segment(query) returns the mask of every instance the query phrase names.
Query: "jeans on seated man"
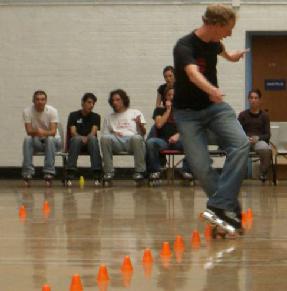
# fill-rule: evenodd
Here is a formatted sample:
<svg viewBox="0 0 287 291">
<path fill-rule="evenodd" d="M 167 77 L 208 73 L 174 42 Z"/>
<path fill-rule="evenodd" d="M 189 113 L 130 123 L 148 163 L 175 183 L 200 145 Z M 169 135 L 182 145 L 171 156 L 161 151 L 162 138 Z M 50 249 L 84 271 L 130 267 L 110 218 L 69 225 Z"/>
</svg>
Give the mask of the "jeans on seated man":
<svg viewBox="0 0 287 291">
<path fill-rule="evenodd" d="M 110 106 L 113 108 L 113 112 L 109 114 L 105 117 L 103 128 L 103 133 L 101 139 L 101 148 L 103 156 L 104 170 L 104 179 L 108 180 L 112 179 L 114 175 L 113 158 L 113 154 L 117 154 L 124 151 L 134 155 L 134 164 L 135 172 L 133 176 L 134 180 L 142 179 L 146 170 L 145 159 L 145 145 L 144 136 L 146 132 L 145 126 L 145 120 L 143 114 L 138 110 L 129 108 L 130 102 L 129 97 L 124 90 L 118 89 L 110 93 L 109 102 Z"/>
<path fill-rule="evenodd" d="M 57 125 L 59 122 L 58 112 L 55 108 L 47 104 L 47 94 L 43 91 L 38 90 L 33 94 L 33 105 L 24 109 L 23 116 L 27 137 L 25 137 L 23 145 L 23 154 L 22 175 L 24 180 L 27 181 L 31 179 L 35 172 L 32 161 L 34 152 L 44 152 L 45 157 L 43 171 L 45 179 L 51 179 L 55 174 L 55 153 L 61 148 L 61 139 L 57 130 Z"/>
<path fill-rule="evenodd" d="M 259 89 L 252 89 L 248 95 L 248 99 L 250 108 L 240 113 L 238 118 L 245 132 L 249 139 L 250 145 L 250 149 L 258 154 L 260 158 L 260 180 L 264 182 L 268 173 L 271 164 L 272 154 L 271 146 L 269 145 L 270 135 L 270 122 L 269 117 L 267 113 L 261 110 L 261 100 L 262 96 Z"/>
<path fill-rule="evenodd" d="M 146 144 L 147 150 L 147 167 L 150 174 L 150 179 L 159 178 L 160 174 L 161 162 L 161 156 L 160 151 L 163 150 L 168 149 L 183 150 L 183 146 L 180 140 L 180 136 L 177 130 L 175 122 L 173 115 L 172 104 L 174 92 L 174 88 L 167 88 L 164 94 L 164 101 L 165 107 L 157 107 L 154 111 L 153 118 L 155 122 L 155 126 L 156 132 L 157 137 L 153 137 L 147 140 Z M 190 179 L 192 178 L 191 171 L 186 159 L 184 157 L 182 172 L 183 178 Z"/>
<path fill-rule="evenodd" d="M 72 179 L 77 169 L 77 163 L 78 157 L 81 152 L 87 152 L 90 156 L 91 167 L 94 174 L 95 184 L 101 183 L 100 182 L 102 174 L 102 162 L 101 158 L 99 145 L 97 137 L 97 131 L 100 130 L 100 126 L 101 118 L 99 114 L 92 112 L 97 99 L 95 95 L 91 93 L 86 93 L 82 98 L 81 103 L 82 109 L 70 113 L 67 126 L 68 128 L 68 133 L 71 137 L 69 140 L 68 158 L 67 165 L 68 176 Z"/>
</svg>

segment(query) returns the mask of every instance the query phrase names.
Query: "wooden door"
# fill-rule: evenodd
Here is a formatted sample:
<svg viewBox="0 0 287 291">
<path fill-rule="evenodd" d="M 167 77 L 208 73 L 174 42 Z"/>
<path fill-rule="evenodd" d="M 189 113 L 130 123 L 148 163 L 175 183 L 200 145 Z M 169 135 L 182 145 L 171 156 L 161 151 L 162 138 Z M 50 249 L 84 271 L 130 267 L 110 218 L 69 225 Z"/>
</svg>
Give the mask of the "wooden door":
<svg viewBox="0 0 287 291">
<path fill-rule="evenodd" d="M 262 97 L 263 108 L 261 109 L 268 111 L 271 121 L 287 121 L 287 93 L 286 88 L 287 84 L 287 36 L 252 36 L 252 86 L 261 90 L 263 98 Z"/>
</svg>

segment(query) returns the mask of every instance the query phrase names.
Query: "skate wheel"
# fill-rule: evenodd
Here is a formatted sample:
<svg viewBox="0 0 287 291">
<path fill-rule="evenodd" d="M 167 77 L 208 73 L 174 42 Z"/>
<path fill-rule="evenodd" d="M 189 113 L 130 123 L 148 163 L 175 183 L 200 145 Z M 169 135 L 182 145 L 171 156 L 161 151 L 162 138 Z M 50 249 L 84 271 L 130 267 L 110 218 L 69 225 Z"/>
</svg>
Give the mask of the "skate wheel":
<svg viewBox="0 0 287 291">
<path fill-rule="evenodd" d="M 28 181 L 24 181 L 24 186 L 26 187 L 30 187 L 31 185 L 32 184 Z"/>
<path fill-rule="evenodd" d="M 65 183 L 65 184 L 67 187 L 71 187 L 72 185 L 72 181 L 71 180 L 67 180 Z"/>
</svg>

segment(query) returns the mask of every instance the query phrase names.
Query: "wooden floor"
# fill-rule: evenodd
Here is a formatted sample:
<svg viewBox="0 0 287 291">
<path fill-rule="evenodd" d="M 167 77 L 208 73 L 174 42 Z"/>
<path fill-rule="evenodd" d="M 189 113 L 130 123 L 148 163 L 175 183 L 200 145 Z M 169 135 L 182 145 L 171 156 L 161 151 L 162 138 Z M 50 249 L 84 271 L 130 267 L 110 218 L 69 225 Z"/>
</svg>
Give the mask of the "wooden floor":
<svg viewBox="0 0 287 291">
<path fill-rule="evenodd" d="M 82 189 L 77 185 L 69 189 L 62 187 L 58 181 L 52 188 L 46 188 L 41 181 L 36 181 L 31 188 L 24 188 L 21 181 L 0 181 L 0 291 L 25 291 L 42 290 L 43 284 L 49 284 L 52 291 L 69 291 L 73 274 L 80 274 L 84 290 L 141 290 L 195 291 L 204 290 L 235 291 L 239 290 L 254 291 L 287 290 L 287 183 L 281 183 L 276 187 L 267 184 L 263 186 L 258 181 L 245 181 L 240 195 L 244 211 L 251 207 L 253 214 L 253 220 L 249 219 L 246 224 L 246 234 L 241 238 L 234 240 L 212 240 L 205 232 L 206 225 L 199 219 L 199 215 L 205 208 L 206 198 L 200 187 L 185 187 L 179 184 L 157 188 L 137 187 L 130 181 L 116 181 L 111 188 L 96 188 L 88 181 Z M 97 284 L 98 269 L 102 263 L 107 266 L 110 279 L 107 284 Z M 154 263 L 142 265 L 142 259 L 145 248 L 151 248 Z M 121 266 L 125 256 L 129 256 L 133 266 L 133 272 L 121 272 Z M 185 247 L 183 252 L 174 250 L 174 240 L 178 234 L 184 238 Z M 164 257 L 160 255 L 163 242 L 170 242 L 172 255 Z M 200 244 L 192 243 L 191 237 L 194 230 L 200 231 Z M 25 211 L 19 217 L 19 207 L 25 205 Z M 49 202 L 45 211 L 43 207 L 45 200 Z"/>
</svg>

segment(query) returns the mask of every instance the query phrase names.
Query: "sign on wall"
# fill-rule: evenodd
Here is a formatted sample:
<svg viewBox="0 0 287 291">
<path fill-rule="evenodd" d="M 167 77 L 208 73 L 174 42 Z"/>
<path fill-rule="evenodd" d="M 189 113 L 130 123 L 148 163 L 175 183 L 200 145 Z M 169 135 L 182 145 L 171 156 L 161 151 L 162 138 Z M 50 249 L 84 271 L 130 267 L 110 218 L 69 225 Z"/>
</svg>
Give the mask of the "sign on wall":
<svg viewBox="0 0 287 291">
<path fill-rule="evenodd" d="M 286 80 L 284 79 L 266 79 L 265 82 L 265 90 L 268 91 L 273 91 L 286 90 Z"/>
</svg>

